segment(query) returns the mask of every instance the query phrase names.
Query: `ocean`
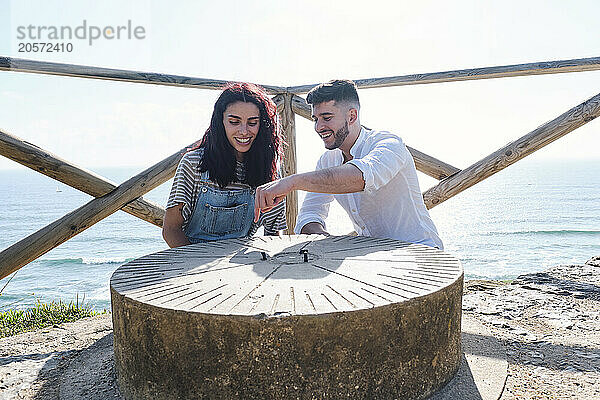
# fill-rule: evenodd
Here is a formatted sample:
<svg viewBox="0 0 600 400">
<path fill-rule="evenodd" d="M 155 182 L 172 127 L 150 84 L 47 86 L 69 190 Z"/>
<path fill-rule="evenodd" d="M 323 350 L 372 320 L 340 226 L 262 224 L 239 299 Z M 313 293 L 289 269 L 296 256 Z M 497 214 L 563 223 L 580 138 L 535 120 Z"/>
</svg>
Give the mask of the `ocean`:
<svg viewBox="0 0 600 400">
<path fill-rule="evenodd" d="M 557 264 L 583 263 L 600 252 L 600 161 L 542 161 L 525 159 L 480 183 L 431 210 L 431 215 L 445 244 L 445 250 L 460 259 L 464 266 L 466 279 L 512 279 L 523 273 L 535 272 Z M 59 300 L 84 302 L 97 310 L 110 309 L 109 280 L 113 271 L 126 261 L 167 248 L 159 228 L 119 211 L 19 270 L 16 274 L 0 280 L 0 310 L 31 307 L 37 301 Z M 89 196 L 28 169 L 0 171 L 0 249 L 4 249 L 90 200 Z M 327 227 L 332 234 L 349 233 L 353 228 L 341 207 L 332 207 Z M 114 182 L 122 182 L 140 171 L 133 168 L 103 168 L 94 171 Z M 146 195 L 146 199 L 165 205 L 171 185 L 171 180 Z M 427 177 L 422 182 L 432 183 Z M 423 190 L 430 186 L 422 183 Z"/>
</svg>

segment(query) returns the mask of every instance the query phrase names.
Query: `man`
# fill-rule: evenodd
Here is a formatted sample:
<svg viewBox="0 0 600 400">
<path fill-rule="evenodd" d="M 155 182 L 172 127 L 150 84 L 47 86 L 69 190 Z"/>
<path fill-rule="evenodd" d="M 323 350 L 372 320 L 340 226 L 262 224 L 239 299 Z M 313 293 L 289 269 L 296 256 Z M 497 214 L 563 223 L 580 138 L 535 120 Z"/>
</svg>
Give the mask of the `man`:
<svg viewBox="0 0 600 400">
<path fill-rule="evenodd" d="M 327 234 L 325 221 L 331 201 L 336 199 L 348 213 L 359 235 L 391 238 L 443 249 L 443 244 L 424 204 L 416 173 L 414 161 L 400 137 L 389 132 L 371 130 L 361 126 L 359 118 L 360 103 L 354 82 L 346 80 L 335 80 L 317 86 L 308 93 L 306 102 L 311 104 L 315 130 L 320 136 L 327 150 L 321 157 L 314 172 L 293 175 L 268 183 L 257 188 L 255 198 L 255 220 L 261 212 L 268 210 L 278 203 L 292 190 L 303 190 L 308 191 L 298 216 L 295 232 L 309 234 Z"/>
</svg>

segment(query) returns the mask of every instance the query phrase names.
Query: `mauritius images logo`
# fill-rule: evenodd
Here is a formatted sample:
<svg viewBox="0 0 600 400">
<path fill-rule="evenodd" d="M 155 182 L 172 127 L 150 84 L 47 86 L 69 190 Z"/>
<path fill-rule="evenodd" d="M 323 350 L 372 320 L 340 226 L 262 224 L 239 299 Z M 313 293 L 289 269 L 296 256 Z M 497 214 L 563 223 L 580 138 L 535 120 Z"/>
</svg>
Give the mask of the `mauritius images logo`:
<svg viewBox="0 0 600 400">
<path fill-rule="evenodd" d="M 59 26 L 53 25 L 26 25 L 17 26 L 16 30 L 17 34 L 16 36 L 19 41 L 19 48 L 26 43 L 40 46 L 45 45 L 52 47 L 58 44 L 67 45 L 72 49 L 74 41 L 85 41 L 89 47 L 98 41 L 129 40 L 142 40 L 146 38 L 146 30 L 144 26 L 136 25 L 129 19 L 126 24 L 118 25 L 109 25 L 101 26 L 90 24 L 84 19 L 81 24 L 76 26 L 66 25 Z"/>
</svg>

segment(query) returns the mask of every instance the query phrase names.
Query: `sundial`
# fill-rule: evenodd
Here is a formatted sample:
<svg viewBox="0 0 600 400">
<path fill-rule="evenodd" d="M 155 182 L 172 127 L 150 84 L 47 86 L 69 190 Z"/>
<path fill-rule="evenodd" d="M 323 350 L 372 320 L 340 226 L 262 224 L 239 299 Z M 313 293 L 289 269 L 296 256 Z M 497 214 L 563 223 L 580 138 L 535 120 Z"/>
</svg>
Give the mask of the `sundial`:
<svg viewBox="0 0 600 400">
<path fill-rule="evenodd" d="M 111 277 L 116 363 L 120 386 L 126 398 L 168 398 L 209 397 L 218 390 L 218 398 L 252 397 L 263 398 L 300 398 L 349 396 L 357 398 L 419 397 L 436 389 L 453 375 L 460 361 L 460 317 L 463 270 L 458 260 L 444 252 L 425 246 L 388 239 L 343 236 L 293 235 L 289 236 L 225 240 L 170 249 L 138 258 L 119 267 Z"/>
</svg>

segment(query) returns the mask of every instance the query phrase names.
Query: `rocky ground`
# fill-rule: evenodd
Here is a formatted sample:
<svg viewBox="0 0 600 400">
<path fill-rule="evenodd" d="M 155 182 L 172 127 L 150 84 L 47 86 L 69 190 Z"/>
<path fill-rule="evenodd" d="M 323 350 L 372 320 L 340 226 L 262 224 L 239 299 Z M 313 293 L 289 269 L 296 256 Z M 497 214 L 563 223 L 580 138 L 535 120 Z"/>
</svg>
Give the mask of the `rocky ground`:
<svg viewBox="0 0 600 400">
<path fill-rule="evenodd" d="M 463 312 L 478 319 L 490 328 L 493 335 L 504 343 L 509 364 L 508 377 L 501 399 L 600 399 L 600 257 L 594 257 L 584 265 L 565 265 L 554 267 L 544 272 L 521 276 L 510 284 L 486 281 L 467 281 L 463 303 Z"/>
<path fill-rule="evenodd" d="M 556 266 L 544 272 L 524 275 L 509 284 L 490 281 L 466 281 L 463 308 L 464 315 L 476 319 L 488 328 L 492 335 L 504 345 L 508 362 L 508 374 L 501 399 L 600 399 L 600 257 L 595 257 L 583 265 Z M 0 339 L 0 399 L 99 399 L 121 398 L 116 384 L 112 354 L 112 326 L 110 313 L 51 328 Z"/>
</svg>

